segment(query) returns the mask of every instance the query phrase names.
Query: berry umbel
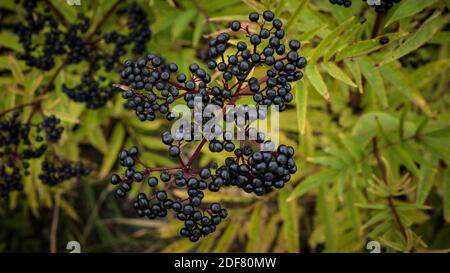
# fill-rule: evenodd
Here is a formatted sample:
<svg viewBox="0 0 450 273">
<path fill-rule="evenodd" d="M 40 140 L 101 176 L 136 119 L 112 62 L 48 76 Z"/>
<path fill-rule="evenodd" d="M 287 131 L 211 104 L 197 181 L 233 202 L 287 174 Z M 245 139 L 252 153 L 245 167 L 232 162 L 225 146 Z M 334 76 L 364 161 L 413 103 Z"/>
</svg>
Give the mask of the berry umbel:
<svg viewBox="0 0 450 273">
<path fill-rule="evenodd" d="M 190 109 L 206 109 L 213 106 L 221 110 L 210 116 L 199 115 L 193 110 L 190 123 L 185 124 L 190 133 L 179 130 L 162 132 L 160 141 L 167 146 L 168 155 L 178 161 L 178 165 L 162 167 L 151 167 L 141 160 L 141 152 L 136 146 L 119 152 L 119 163 L 124 171 L 111 176 L 111 183 L 117 186 L 116 195 L 124 199 L 133 187 L 147 185 L 151 193 L 140 192 L 133 204 L 138 216 L 153 219 L 167 216 L 171 212 L 184 224 L 179 233 L 193 242 L 213 232 L 228 214 L 223 204 L 206 202 L 204 196 L 210 192 L 217 192 L 226 187 L 233 187 L 260 196 L 285 186 L 297 170 L 294 158 L 294 148 L 282 144 L 277 147 L 263 134 L 250 126 L 253 122 L 267 118 L 267 112 L 263 106 L 277 106 L 278 111 L 284 111 L 293 98 L 292 84 L 304 78 L 302 70 L 307 64 L 306 58 L 301 56 L 301 42 L 295 39 L 286 41 L 282 20 L 275 18 L 273 11 L 266 11 L 261 14 L 250 12 L 247 22 L 233 21 L 229 24 L 230 31 L 224 32 L 209 41 L 205 58 L 207 69 L 196 63 L 189 64 L 189 74 L 181 73 L 177 64 L 168 62 L 156 54 L 149 54 L 137 60 L 126 60 L 120 74 L 121 82 L 115 86 L 121 89 L 122 98 L 126 100 L 126 108 L 134 112 L 141 122 L 152 121 L 161 116 L 172 122 L 176 117 L 171 105 L 175 103 L 185 105 Z M 229 153 L 222 165 L 215 162 L 200 167 L 196 161 L 205 145 L 213 153 Z M 247 139 L 236 141 L 234 133 L 215 125 L 208 127 L 208 123 L 214 119 L 233 123 L 247 136 L 255 136 L 254 140 Z M 243 104 L 229 111 L 227 106 L 234 106 L 243 97 L 253 97 L 255 114 L 247 114 L 252 106 Z M 195 141 L 199 144 L 188 158 L 184 157 L 185 147 Z"/>
</svg>

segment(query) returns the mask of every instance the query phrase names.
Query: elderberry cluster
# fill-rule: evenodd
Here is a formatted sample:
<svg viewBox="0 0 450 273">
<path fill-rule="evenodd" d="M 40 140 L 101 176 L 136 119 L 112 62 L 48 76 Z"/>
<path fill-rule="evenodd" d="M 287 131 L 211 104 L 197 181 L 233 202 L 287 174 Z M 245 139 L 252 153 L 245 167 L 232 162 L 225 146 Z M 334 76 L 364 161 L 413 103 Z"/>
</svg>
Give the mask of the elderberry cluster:
<svg viewBox="0 0 450 273">
<path fill-rule="evenodd" d="M 30 160 L 42 157 L 48 149 L 48 145 L 54 143 L 58 142 L 64 129 L 61 125 L 61 120 L 53 115 L 43 117 L 42 122 L 34 125 L 30 122 L 22 122 L 23 118 L 20 111 L 15 111 L 8 117 L 0 121 L 0 196 L 6 199 L 11 191 L 22 190 L 22 178 L 29 175 Z M 51 165 L 43 164 L 42 169 L 43 174 L 38 177 L 46 184 L 54 185 L 75 176 L 87 175 L 88 173 L 82 168 L 69 166 L 65 162 L 62 167 L 52 168 Z M 44 140 L 48 141 L 45 144 Z"/>
<path fill-rule="evenodd" d="M 283 42 L 285 34 L 281 20 L 275 18 L 273 12 L 267 10 L 261 15 L 253 11 L 249 16 L 249 23 L 234 21 L 230 23 L 231 33 L 223 32 L 209 42 L 206 65 L 216 77 L 196 63 L 189 64 L 189 74 L 181 73 L 176 63 L 166 63 L 164 59 L 151 53 L 137 60 L 126 60 L 120 74 L 121 80 L 118 86 L 126 102 L 125 107 L 133 111 L 140 121 L 152 121 L 162 114 L 171 122 L 176 117 L 171 106 L 178 99 L 193 111 L 189 119 L 183 116 L 175 130 L 165 131 L 161 134 L 162 142 L 168 146 L 168 155 L 178 160 L 181 165 L 155 168 L 148 166 L 139 159 L 140 152 L 136 146 L 119 152 L 118 161 L 124 172 L 111 175 L 111 184 L 117 185 L 116 196 L 124 199 L 136 183 L 140 184 L 145 181 L 151 189 L 150 194 L 139 193 L 133 205 L 138 216 L 153 219 L 167 216 L 171 209 L 178 219 L 185 223 L 179 233 L 194 242 L 216 230 L 216 226 L 227 216 L 227 210 L 217 203 L 203 205 L 206 191 L 217 192 L 228 186 L 235 186 L 247 192 L 261 196 L 277 188 L 282 188 L 297 170 L 294 158 L 294 149 L 285 145 L 276 146 L 261 132 L 251 126 L 254 121 L 265 119 L 268 113 L 265 106 L 276 105 L 279 111 L 286 110 L 288 102 L 293 100 L 292 83 L 301 79 L 307 62 L 299 53 L 301 45 L 298 40 L 291 40 L 287 43 Z M 221 167 L 216 163 L 208 167 L 193 168 L 193 161 L 198 157 L 203 146 L 208 147 L 211 152 L 234 152 L 234 156 L 228 157 Z M 202 140 L 186 163 L 183 157 L 184 146 L 194 140 Z M 251 96 L 257 105 L 253 108 L 249 104 L 232 107 L 241 96 Z M 238 40 L 236 47 L 231 44 L 232 35 L 245 35 L 249 41 Z M 238 129 L 237 133 L 221 127 L 221 120 Z M 236 138 L 239 134 L 244 134 L 243 140 Z M 264 75 L 259 78 L 250 75 Z"/>
<path fill-rule="evenodd" d="M 172 75 L 178 71 L 178 67 L 175 63 L 165 64 L 164 60 L 160 57 L 149 53 L 145 59 L 141 59 L 136 62 L 128 59 L 124 64 L 124 68 L 121 72 L 122 83 L 132 88 L 122 91 L 122 97 L 127 100 L 126 107 L 134 110 L 140 121 L 151 121 L 155 119 L 158 112 L 166 116 L 167 120 L 172 120 L 175 116 L 169 110 L 169 104 L 173 103 L 179 94 L 179 90 L 175 84 L 171 83 L 170 79 Z"/>
<path fill-rule="evenodd" d="M 249 146 L 242 148 L 235 149 L 235 157 L 229 157 L 225 160 L 225 164 L 217 169 L 216 174 L 213 180 L 209 185 L 209 190 L 215 192 L 219 191 L 222 186 L 227 186 L 231 185 L 243 188 L 245 192 L 250 193 L 254 192 L 257 195 L 263 195 L 275 188 L 282 188 L 291 179 L 291 175 L 297 171 L 297 167 L 293 158 L 294 154 L 294 150 L 291 146 L 280 145 L 275 153 L 268 151 L 255 151 Z"/>
<path fill-rule="evenodd" d="M 159 178 L 150 175 L 150 170 L 145 168 L 141 171 L 136 169 L 136 163 L 138 159 L 139 151 L 135 146 L 129 149 L 121 151 L 119 155 L 119 162 L 122 166 L 127 168 L 125 172 L 122 176 L 117 174 L 111 175 L 111 183 L 115 185 L 120 184 L 116 192 L 117 197 L 124 198 L 131 189 L 133 183 L 140 183 L 146 179 L 148 185 L 152 190 L 153 194 L 148 198 L 144 193 L 139 193 L 133 205 L 138 216 L 153 219 L 167 216 L 169 210 L 173 210 L 176 216 L 179 220 L 184 221 L 184 226 L 180 231 L 181 235 L 187 237 L 194 242 L 198 240 L 201 236 L 205 236 L 215 231 L 216 227 L 227 214 L 226 209 L 221 208 L 219 204 L 215 203 L 211 204 L 209 208 L 202 207 L 202 200 L 204 197 L 204 191 L 208 186 L 207 181 L 211 176 L 211 171 L 207 168 L 200 169 L 199 178 L 189 175 L 180 170 L 173 173 L 166 171 L 161 172 Z M 183 199 L 178 197 L 170 198 L 167 190 L 172 187 L 186 188 L 188 197 Z M 159 190 L 157 186 L 160 179 L 164 185 L 164 190 Z"/>
<path fill-rule="evenodd" d="M 387 13 L 395 4 L 400 2 L 402 0 L 380 0 L 380 4 L 372 5 L 371 5 L 377 13 Z M 365 2 L 367 2 L 367 0 L 362 0 Z"/>
<path fill-rule="evenodd" d="M 297 40 L 291 40 L 286 46 L 283 40 L 285 33 L 281 20 L 275 18 L 273 12 L 269 11 L 265 11 L 261 17 L 258 13 L 253 12 L 249 15 L 249 19 L 252 25 L 243 27 L 239 21 L 234 21 L 229 24 L 232 31 L 238 33 L 242 32 L 247 34 L 250 43 L 239 41 L 236 46 L 237 51 L 231 53 L 228 44 L 230 37 L 227 33 L 223 33 L 209 42 L 209 57 L 213 59 L 208 62 L 209 69 L 216 69 L 220 71 L 225 82 L 229 82 L 234 78 L 240 83 L 246 82 L 249 86 L 249 90 L 254 93 L 253 98 L 256 103 L 269 106 L 273 104 L 278 106 L 280 111 L 285 110 L 286 104 L 293 99 L 291 83 L 299 80 L 303 78 L 303 73 L 301 70 L 306 66 L 307 62 L 306 58 L 300 56 L 298 52 L 302 44 Z M 263 66 L 266 70 L 266 79 L 260 81 L 254 77 L 247 79 L 247 77 L 253 68 L 258 68 Z"/>
<path fill-rule="evenodd" d="M 374 8 L 374 10 L 378 13 L 387 13 L 395 4 L 400 2 L 402 0 L 379 0 L 379 4 L 375 2 L 374 4 L 371 3 L 366 0 L 361 0 L 369 5 Z M 352 0 L 329 0 L 330 3 L 336 5 L 343 6 L 347 8 L 351 7 L 352 5 Z"/>
<path fill-rule="evenodd" d="M 146 50 L 146 46 L 151 37 L 151 32 L 149 28 L 149 22 L 144 11 L 135 3 L 119 10 L 113 15 L 127 18 L 127 27 L 125 31 L 121 32 L 114 31 L 102 33 L 100 29 L 89 31 L 92 27 L 90 18 L 80 13 L 75 21 L 70 23 L 59 20 L 53 15 L 50 8 L 45 1 L 29 0 L 15 0 L 21 4 L 25 11 L 25 22 L 20 22 L 13 28 L 25 51 L 18 54 L 18 58 L 25 61 L 28 66 L 35 67 L 42 70 L 50 70 L 55 67 L 56 58 L 60 57 L 63 64 L 67 66 L 71 64 L 78 64 L 85 61 L 88 67 L 82 76 L 79 83 L 72 86 L 62 85 L 63 92 L 71 99 L 77 102 L 85 103 L 88 108 L 94 109 L 104 106 L 114 95 L 118 90 L 112 86 L 112 81 L 106 82 L 106 76 L 111 70 L 119 68 L 120 60 L 127 52 L 127 48 L 131 48 L 131 52 L 135 54 L 143 54 Z"/>
<path fill-rule="evenodd" d="M 347 7 L 351 7 L 352 3 L 352 0 L 329 0 L 330 3 L 334 5 L 336 5 L 343 6 L 349 8 Z"/>
<path fill-rule="evenodd" d="M 86 167 L 80 162 L 76 162 L 74 163 L 68 160 L 64 159 L 61 160 L 57 159 L 53 161 L 47 160 L 43 160 L 42 165 L 41 174 L 39 174 L 39 179 L 45 184 L 50 186 L 54 186 L 72 178 L 82 178 L 80 177 L 85 176 L 90 175 L 91 169 Z"/>
</svg>

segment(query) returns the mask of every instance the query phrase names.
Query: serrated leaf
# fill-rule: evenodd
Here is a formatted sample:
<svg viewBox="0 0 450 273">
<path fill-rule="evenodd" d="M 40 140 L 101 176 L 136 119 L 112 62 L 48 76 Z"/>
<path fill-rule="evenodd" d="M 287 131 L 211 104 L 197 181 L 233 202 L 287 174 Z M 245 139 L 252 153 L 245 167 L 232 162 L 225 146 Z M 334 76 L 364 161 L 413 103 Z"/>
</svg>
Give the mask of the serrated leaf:
<svg viewBox="0 0 450 273">
<path fill-rule="evenodd" d="M 372 238 L 375 238 L 389 230 L 392 229 L 393 225 L 393 221 L 392 220 L 388 220 L 378 225 L 370 232 L 368 236 Z"/>
<path fill-rule="evenodd" d="M 286 32 L 290 29 L 295 22 L 296 20 L 303 10 L 308 1 L 306 0 L 301 0 L 298 4 L 296 8 L 292 14 L 291 15 L 291 16 L 286 24 L 285 29 Z"/>
<path fill-rule="evenodd" d="M 411 173 L 417 177 L 421 176 L 419 175 L 420 172 L 416 165 L 414 161 L 405 149 L 400 145 L 395 145 L 391 148 L 394 152 L 393 156 L 394 155 L 400 162 L 401 163 L 406 166 L 406 167 Z"/>
<path fill-rule="evenodd" d="M 263 12 L 267 8 L 262 4 L 254 0 L 242 0 L 242 2 L 246 4 L 249 7 L 255 11 L 259 12 Z"/>
<path fill-rule="evenodd" d="M 308 93 L 307 82 L 302 82 L 304 83 L 299 83 L 295 85 L 296 90 L 295 94 L 296 98 L 296 109 L 298 124 L 300 135 L 304 135 L 305 134 L 306 126 L 306 119 L 307 107 Z"/>
<path fill-rule="evenodd" d="M 343 134 L 340 134 L 340 140 L 343 145 L 350 153 L 356 162 L 358 162 L 363 158 L 364 152 L 358 144 L 356 143 L 350 138 Z"/>
<path fill-rule="evenodd" d="M 327 25 L 322 25 L 315 27 L 302 34 L 301 39 L 302 37 L 302 41 L 308 41 L 312 39 L 315 36 L 321 31 L 327 27 Z"/>
<path fill-rule="evenodd" d="M 104 154 L 107 154 L 108 152 L 107 145 L 108 147 L 107 142 L 104 135 L 102 131 L 99 127 L 94 127 L 96 128 L 90 128 L 87 133 L 88 137 L 89 140 L 91 144 Z"/>
<path fill-rule="evenodd" d="M 70 203 L 65 200 L 66 199 L 61 198 L 60 201 L 60 208 L 72 219 L 76 221 L 79 221 L 79 216 L 77 212 L 70 204 Z"/>
<path fill-rule="evenodd" d="M 29 84 L 27 84 L 26 91 L 27 94 L 32 95 L 33 95 L 38 88 L 41 84 L 43 79 L 43 75 L 39 75 L 35 77 L 33 77 L 35 78 L 27 81 L 31 83 Z M 30 78 L 28 77 L 27 77 L 28 79 Z"/>
<path fill-rule="evenodd" d="M 384 59 L 377 65 L 381 66 L 398 59 L 415 50 L 424 44 L 433 37 L 434 34 L 445 25 L 448 21 L 449 16 L 442 16 L 441 12 L 437 12 L 429 17 L 418 30 L 414 33 L 399 47 L 391 53 L 386 54 L 382 59 Z"/>
<path fill-rule="evenodd" d="M 446 72 L 446 69 L 450 68 L 450 58 L 440 59 L 429 63 L 422 66 L 415 70 L 410 74 L 408 78 L 409 82 L 414 83 L 414 87 L 419 90 L 426 87 L 437 77 Z M 450 37 L 450 33 L 449 35 L 448 37 Z"/>
<path fill-rule="evenodd" d="M 391 218 L 391 216 L 390 211 L 386 210 L 378 212 L 373 216 L 360 228 L 365 229 L 379 222 L 384 221 Z"/>
<path fill-rule="evenodd" d="M 23 50 L 23 48 L 19 42 L 17 35 L 7 31 L 2 31 L 1 36 L 0 42 L 0 46 L 2 46 L 13 50 L 16 52 L 22 52 Z"/>
<path fill-rule="evenodd" d="M 364 90 L 363 91 L 362 76 L 361 71 L 358 63 L 354 61 L 348 60 L 346 60 L 344 61 L 347 66 L 352 74 L 356 82 L 356 84 L 360 93 L 362 94 Z"/>
<path fill-rule="evenodd" d="M 401 33 L 393 33 L 382 35 L 390 39 L 390 43 L 384 45 L 380 44 L 380 37 L 375 38 L 367 40 L 359 41 L 344 48 L 336 54 L 336 61 L 338 61 L 349 58 L 353 58 L 359 56 L 366 55 L 389 45 L 394 41 L 406 36 L 409 33 L 403 32 Z"/>
<path fill-rule="evenodd" d="M 299 183 L 296 187 L 291 193 L 288 198 L 287 201 L 291 201 L 299 197 L 308 191 L 315 188 L 333 181 L 333 180 L 337 178 L 338 171 L 334 170 L 325 170 L 313 175 L 312 175 L 301 181 Z"/>
<path fill-rule="evenodd" d="M 125 137 L 125 130 L 122 124 L 118 123 L 114 128 L 111 134 L 111 139 L 109 140 L 108 149 L 108 156 L 104 157 L 100 170 L 99 176 L 102 178 L 107 176 L 110 172 L 112 168 L 118 157 L 119 152 L 122 148 Z"/>
<path fill-rule="evenodd" d="M 319 192 L 317 200 L 318 214 L 320 220 L 322 224 L 325 228 L 325 240 L 326 238 L 325 247 L 325 251 L 330 252 L 335 252 L 337 249 L 337 233 L 335 217 L 335 213 L 332 208 L 332 203 L 331 196 L 326 194 L 326 187 L 323 185 L 319 187 Z"/>
<path fill-rule="evenodd" d="M 330 99 L 330 95 L 327 87 L 322 76 L 319 71 L 317 66 L 315 65 L 308 65 L 306 68 L 306 76 L 309 82 L 321 96 L 328 100 Z"/>
<path fill-rule="evenodd" d="M 296 207 L 295 209 L 296 203 L 294 202 L 287 202 L 287 198 L 289 197 L 289 190 L 285 187 L 278 195 L 278 205 L 280 210 L 281 218 L 283 222 L 283 232 L 285 239 L 287 243 L 287 247 L 290 253 L 297 253 L 300 251 L 299 242 L 299 230 L 297 218 Z"/>
<path fill-rule="evenodd" d="M 352 87 L 357 87 L 357 86 L 344 71 L 335 64 L 336 63 L 330 62 L 324 62 L 323 64 L 322 62 L 322 67 L 334 78 L 345 83 L 346 84 Z"/>
<path fill-rule="evenodd" d="M 172 27 L 172 41 L 176 40 L 189 26 L 189 22 L 194 18 L 197 13 L 198 12 L 194 9 L 189 9 L 182 12 L 177 16 L 177 20 L 174 23 Z"/>
<path fill-rule="evenodd" d="M 206 19 L 203 14 L 199 14 L 197 17 L 195 24 L 195 26 L 192 38 L 193 47 L 196 48 L 197 48 L 201 37 L 201 35 L 206 24 Z"/>
<path fill-rule="evenodd" d="M 382 107 L 386 108 L 387 106 L 388 108 L 388 102 L 386 94 L 386 90 L 384 84 L 383 79 L 378 69 L 374 67 L 374 65 L 372 61 L 367 57 L 367 58 L 363 58 L 359 60 L 359 63 L 362 73 L 371 86 L 373 91 L 376 95 Z"/>
<path fill-rule="evenodd" d="M 343 47 L 348 44 L 349 40 L 353 38 L 363 25 L 362 23 L 358 22 L 352 26 L 347 32 L 342 35 L 339 39 L 335 39 L 333 43 L 329 48 L 324 56 L 324 61 L 328 61 L 329 60 L 335 55 L 337 51 Z"/>
<path fill-rule="evenodd" d="M 317 156 L 313 157 L 309 157 L 308 156 L 307 161 L 312 163 L 331 167 L 338 170 L 342 169 L 345 165 L 345 163 L 340 159 L 333 156 Z"/>
<path fill-rule="evenodd" d="M 449 176 L 450 176 L 448 171 L 447 170 L 444 174 L 443 189 L 443 201 L 444 219 L 448 222 L 450 222 L 450 181 Z"/>
<path fill-rule="evenodd" d="M 230 221 L 223 234 L 218 242 L 216 248 L 215 246 L 214 252 L 219 253 L 223 253 L 227 251 L 231 245 L 234 239 L 238 232 L 239 226 L 239 225 L 238 221 Z"/>
<path fill-rule="evenodd" d="M 246 252 L 249 253 L 255 252 L 259 252 L 258 246 L 261 241 L 260 234 L 262 222 L 261 221 L 261 213 L 262 203 L 258 202 L 255 206 L 252 214 L 249 221 L 247 230 L 248 240 L 246 247 Z"/>
<path fill-rule="evenodd" d="M 392 64 L 388 64 L 381 67 L 380 66 L 380 70 L 384 78 L 385 78 L 402 94 L 409 99 L 430 117 L 434 117 L 434 114 L 428 105 L 424 98 L 416 88 L 416 78 L 412 81 L 408 80 L 407 76 L 404 74 Z"/>
<path fill-rule="evenodd" d="M 18 83 L 24 86 L 25 84 L 25 78 L 23 73 L 18 64 L 16 59 L 13 55 L 9 55 L 8 58 L 8 62 L 13 76 L 17 83 Z"/>
<path fill-rule="evenodd" d="M 417 201 L 415 201 L 419 204 L 424 204 L 432 188 L 434 180 L 434 176 L 435 176 L 437 172 L 436 169 L 431 168 L 426 166 L 421 166 L 418 184 L 417 195 Z"/>
<path fill-rule="evenodd" d="M 312 54 L 310 59 L 310 63 L 316 63 L 317 61 L 320 57 L 321 56 L 325 55 L 331 43 L 337 38 L 338 38 L 342 31 L 346 30 L 354 21 L 355 19 L 354 15 L 348 19 L 335 28 L 330 31 L 329 33 L 320 43 L 314 50 Z"/>
<path fill-rule="evenodd" d="M 403 0 L 397 5 L 399 5 L 389 18 L 384 27 L 386 28 L 388 26 L 394 22 L 398 21 L 401 19 L 405 18 L 410 17 L 420 12 L 427 7 L 432 5 L 436 3 L 438 1 L 436 0 L 429 0 L 425 1 L 421 0 Z"/>
</svg>

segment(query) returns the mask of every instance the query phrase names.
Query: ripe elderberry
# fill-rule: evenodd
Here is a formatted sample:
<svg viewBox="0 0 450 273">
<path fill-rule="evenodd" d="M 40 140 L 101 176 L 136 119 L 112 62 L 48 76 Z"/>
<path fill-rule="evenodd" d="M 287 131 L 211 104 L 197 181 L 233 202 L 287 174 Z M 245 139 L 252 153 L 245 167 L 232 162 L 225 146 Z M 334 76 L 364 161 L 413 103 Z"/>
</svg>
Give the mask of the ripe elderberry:
<svg viewBox="0 0 450 273">
<path fill-rule="evenodd" d="M 371 6 L 378 13 L 387 13 L 395 4 L 400 2 L 402 0 L 379 0 L 379 3 L 374 1 L 371 2 L 366 0 L 361 0 Z M 348 8 L 352 6 L 352 0 L 329 0 L 330 3 L 334 5 L 344 6 L 344 7 Z"/>
<path fill-rule="evenodd" d="M 117 89 L 112 86 L 112 82 L 105 81 L 106 77 L 111 70 L 119 68 L 120 63 L 119 59 L 127 53 L 127 48 L 131 48 L 131 52 L 135 54 L 143 54 L 146 50 L 146 46 L 151 37 L 151 32 L 149 28 L 149 22 L 144 11 L 135 2 L 119 10 L 114 15 L 127 17 L 127 28 L 122 32 L 114 31 L 102 33 L 101 29 L 97 29 L 92 33 L 87 32 L 91 27 L 91 19 L 82 14 L 78 14 L 77 18 L 73 23 L 65 25 L 57 20 L 53 15 L 47 2 L 32 0 L 19 0 L 25 12 L 25 21 L 14 25 L 14 30 L 24 50 L 16 56 L 30 66 L 46 71 L 54 68 L 57 58 L 61 58 L 62 65 L 70 68 L 71 64 L 86 63 L 87 69 L 82 75 L 79 83 L 72 86 L 62 85 L 63 92 L 71 99 L 77 102 L 85 103 L 88 108 L 94 109 L 104 106 L 117 93 Z"/>
<path fill-rule="evenodd" d="M 299 53 L 302 44 L 297 40 L 284 41 L 285 34 L 281 20 L 276 19 L 273 12 L 266 11 L 261 14 L 254 12 L 249 15 L 250 22 L 256 26 L 256 30 L 252 32 L 239 21 L 232 21 L 229 26 L 234 33 L 221 33 L 209 42 L 207 67 L 221 75 L 217 80 L 213 80 L 211 74 L 196 63 L 189 64 L 189 74 L 180 73 L 176 63 L 166 63 L 164 59 L 154 54 L 148 54 L 144 58 L 124 61 L 124 68 L 120 71 L 121 81 L 119 85 L 122 96 L 126 101 L 126 107 L 134 112 L 140 121 L 151 121 L 163 114 L 169 122 L 175 118 L 169 106 L 176 100 L 183 100 L 188 107 L 195 110 L 212 108 L 220 111 L 212 111 L 209 116 L 193 110 L 192 121 L 185 120 L 184 127 L 191 129 L 186 131 L 181 127 L 177 130 L 161 132 L 161 140 L 168 148 L 168 154 L 179 161 L 181 165 L 155 168 L 146 165 L 140 159 L 140 152 L 135 146 L 120 152 L 118 158 L 119 164 L 124 168 L 124 172 L 111 175 L 111 184 L 117 185 L 116 194 L 120 199 L 126 197 L 135 183 L 145 182 L 151 189 L 150 194 L 139 193 L 133 205 L 138 216 L 153 219 L 166 216 L 171 210 L 179 220 L 185 222 L 179 233 L 193 242 L 215 231 L 217 226 L 229 213 L 220 203 L 205 204 L 204 197 L 207 191 L 217 192 L 223 187 L 234 186 L 259 196 L 278 188 L 282 188 L 297 170 L 294 158 L 294 148 L 282 144 L 275 150 L 274 144 L 266 139 L 266 135 L 249 126 L 257 120 L 267 118 L 267 113 L 261 105 L 277 105 L 279 111 L 285 110 L 288 104 L 293 98 L 291 84 L 304 76 L 302 70 L 308 62 Z M 234 156 L 228 156 L 222 166 L 214 162 L 208 166 L 193 168 L 193 162 L 199 155 L 205 145 L 213 152 L 234 152 Z M 246 138 L 236 145 L 234 132 L 223 130 L 217 123 L 209 124 L 214 119 L 222 119 L 228 123 L 233 123 Z M 200 139 L 200 143 L 186 163 L 183 159 L 182 147 L 187 143 Z M 237 100 L 244 95 L 252 96 L 257 105 L 254 109 L 249 105 L 241 105 L 233 109 L 226 109 L 230 105 L 235 105 Z M 239 40 L 234 48 L 230 43 L 231 35 L 247 34 L 248 40 Z M 250 77 L 252 70 L 261 70 L 262 78 Z M 182 197 L 179 193 L 181 189 L 186 193 Z"/>
<path fill-rule="evenodd" d="M 0 119 L 0 197 L 7 199 L 10 191 L 17 191 L 23 189 L 22 178 L 29 175 L 30 160 L 42 157 L 48 150 L 48 146 L 58 142 L 64 129 L 61 125 L 61 120 L 53 115 L 43 117 L 42 122 L 37 124 L 25 123 L 21 123 L 22 117 L 20 111 L 14 111 L 9 118 Z M 72 163 L 63 159 L 56 164 L 52 164 L 47 161 L 43 161 L 39 178 L 46 185 L 53 186 L 71 178 L 84 176 L 89 174 L 88 169 L 83 167 L 80 163 Z M 57 158 L 56 154 L 51 157 Z M 43 143 L 46 139 L 47 143 Z"/>
</svg>

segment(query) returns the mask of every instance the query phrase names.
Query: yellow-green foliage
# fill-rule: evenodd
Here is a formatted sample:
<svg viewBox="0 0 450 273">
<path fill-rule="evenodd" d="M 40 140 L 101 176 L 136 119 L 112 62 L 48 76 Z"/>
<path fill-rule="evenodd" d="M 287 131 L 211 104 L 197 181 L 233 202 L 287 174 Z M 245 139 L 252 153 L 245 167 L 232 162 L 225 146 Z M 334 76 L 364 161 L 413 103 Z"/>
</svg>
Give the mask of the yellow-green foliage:
<svg viewBox="0 0 450 273">
<path fill-rule="evenodd" d="M 66 129 L 56 149 L 70 159 L 88 161 L 96 171 L 87 179 L 62 184 L 54 189 L 40 184 L 35 171 L 40 161 L 31 166 L 32 175 L 26 179 L 23 193 L 14 193 L 8 204 L 0 205 L 0 251 L 49 251 L 54 243 L 58 252 L 64 252 L 66 243 L 71 240 L 80 240 L 84 252 L 112 251 L 153 252 L 303 252 L 364 252 L 368 241 L 379 241 L 384 252 L 435 251 L 450 249 L 450 117 L 449 74 L 450 62 L 449 15 L 450 1 L 403 0 L 384 16 L 378 15 L 361 1 L 354 1 L 352 9 L 330 5 L 328 0 L 195 0 L 138 0 L 149 14 L 153 36 L 148 49 L 178 63 L 184 73 L 192 62 L 202 63 L 197 57 L 207 44 L 207 38 L 224 30 L 230 20 L 244 20 L 250 11 L 273 10 L 286 26 L 286 36 L 302 41 L 301 54 L 309 60 L 304 79 L 294 87 L 296 99 L 281 116 L 281 141 L 296 148 L 296 160 L 299 170 L 284 189 L 259 198 L 231 188 L 205 195 L 206 201 L 221 201 L 227 204 L 230 216 L 217 232 L 194 244 L 178 235 L 180 223 L 172 216 L 164 220 L 148 220 L 135 218 L 129 202 L 117 202 L 107 178 L 117 167 L 116 158 L 121 148 L 136 145 L 143 151 L 143 160 L 147 165 L 160 166 L 173 164 L 160 140 L 160 131 L 170 125 L 164 120 L 140 123 L 132 113 L 123 109 L 123 99 L 118 96 L 105 107 L 98 110 L 88 110 L 82 105 L 69 100 L 61 91 L 61 83 L 73 84 L 84 68 L 82 63 L 59 73 L 55 81 L 55 89 L 44 102 L 45 112 L 55 114 L 63 120 Z M 34 92 L 51 77 L 52 72 L 42 73 L 17 60 L 14 55 L 21 47 L 16 38 L 4 25 L 23 19 L 21 9 L 15 9 L 12 0 L 0 1 L 2 11 L 0 41 L 1 52 L 0 59 L 1 111 L 34 100 L 38 95 Z M 62 0 L 50 0 L 67 20 L 73 20 L 77 12 L 81 11 L 99 20 L 113 1 L 81 1 L 81 6 L 69 6 Z M 225 156 L 204 152 L 199 159 L 201 163 L 223 160 Z M 416 68 L 403 64 L 407 58 L 425 58 L 428 63 Z M 110 18 L 105 25 L 106 29 L 122 28 L 125 23 Z M 378 42 L 383 35 L 391 41 L 384 46 Z M 110 73 L 110 80 L 118 81 L 118 73 Z M 134 188 L 131 196 L 137 195 L 138 188 Z"/>
</svg>

